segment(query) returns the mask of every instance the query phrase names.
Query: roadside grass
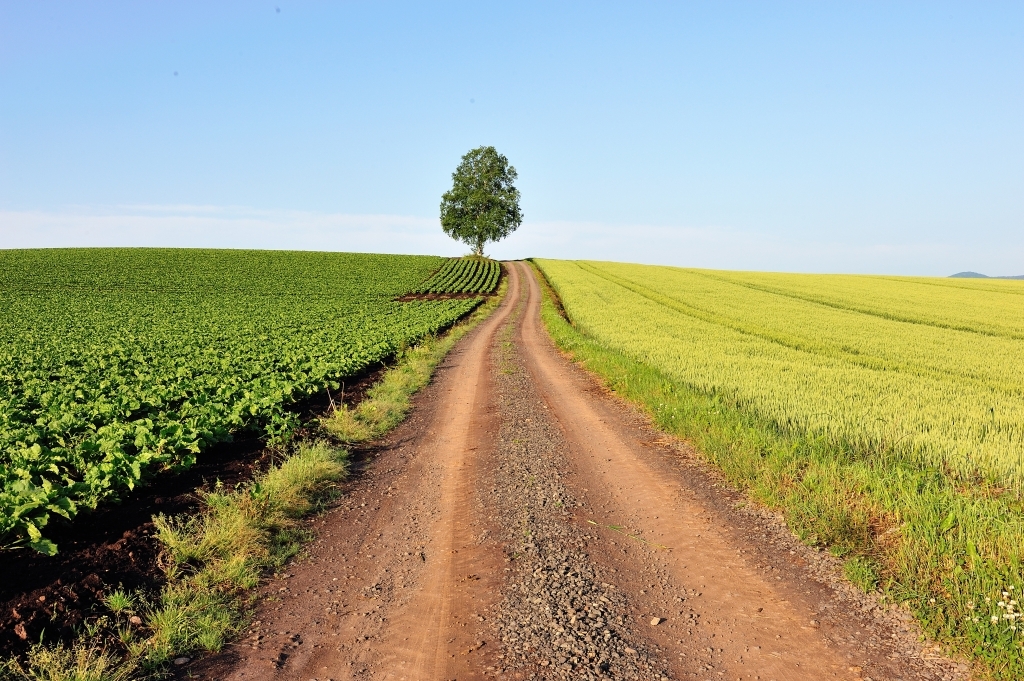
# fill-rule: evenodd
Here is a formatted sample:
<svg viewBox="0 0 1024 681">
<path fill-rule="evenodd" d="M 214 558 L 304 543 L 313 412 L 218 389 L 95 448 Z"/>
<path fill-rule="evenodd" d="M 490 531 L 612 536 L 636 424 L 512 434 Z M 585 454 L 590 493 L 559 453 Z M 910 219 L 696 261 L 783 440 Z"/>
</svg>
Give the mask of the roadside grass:
<svg viewBox="0 0 1024 681">
<path fill-rule="evenodd" d="M 507 277 L 502 279 L 496 294 L 491 296 L 463 321 L 456 324 L 444 335 L 427 337 L 418 344 L 399 353 L 396 365 L 374 386 L 367 393 L 367 398 L 354 407 L 342 404 L 329 415 L 320 421 L 320 427 L 343 443 L 352 444 L 375 439 L 402 422 L 410 409 L 412 396 L 430 381 L 435 369 L 456 343 L 492 312 L 501 302 L 507 289 Z"/>
<path fill-rule="evenodd" d="M 770 421 L 756 417 L 728 396 L 707 393 L 685 384 L 648 365 L 606 347 L 572 325 L 558 306 L 558 298 L 537 266 L 533 266 L 543 290 L 541 317 L 557 346 L 599 377 L 615 392 L 642 407 L 659 428 L 688 441 L 734 485 L 765 506 L 783 511 L 790 528 L 807 544 L 819 546 L 844 559 L 845 576 L 862 590 L 879 590 L 882 601 L 903 604 L 915 614 L 927 632 L 951 652 L 963 654 L 977 662 L 978 674 L 999 679 L 1024 679 L 1024 628 L 1017 599 L 1024 584 L 1024 504 L 1015 492 L 978 480 L 972 486 L 891 450 L 869 452 L 848 443 L 791 432 Z"/>
<path fill-rule="evenodd" d="M 305 516 L 322 511 L 337 493 L 337 485 L 348 473 L 348 452 L 338 445 L 323 440 L 297 443 L 278 464 L 248 483 L 232 490 L 217 489 L 203 495 L 201 511 L 191 516 L 155 516 L 156 538 L 163 547 L 163 566 L 167 581 L 157 596 L 117 589 L 105 595 L 104 610 L 84 624 L 75 643 L 36 644 L 23 664 L 16 660 L 0 661 L 0 681 L 131 681 L 167 676 L 174 659 L 219 651 L 248 624 L 255 599 L 254 590 L 267 573 L 279 569 L 298 553 L 310 536 L 299 521 Z M 347 444 L 377 438 L 401 422 L 411 407 L 411 396 L 430 381 L 434 370 L 454 345 L 499 305 L 508 284 L 504 277 L 497 293 L 443 335 L 429 337 L 400 353 L 395 364 L 354 409 L 344 407 L 320 422 L 321 430 Z"/>
<path fill-rule="evenodd" d="M 26 667 L 9 660 L 1 676 L 12 679 L 96 681 L 156 676 L 176 657 L 218 650 L 245 625 L 252 602 L 251 591 L 266 571 L 280 567 L 299 550 L 303 534 L 298 520 L 331 500 L 335 486 L 347 473 L 347 452 L 323 442 L 300 443 L 282 462 L 247 484 L 230 491 L 218 490 L 204 494 L 201 512 L 190 516 L 154 518 L 159 542 L 163 545 L 166 583 L 155 599 L 118 589 L 105 596 L 106 612 L 87 623 L 77 644 L 37 645 L 30 651 Z"/>
<path fill-rule="evenodd" d="M 219 650 L 244 622 L 249 599 L 236 597 L 257 586 L 262 575 L 283 565 L 299 551 L 306 536 L 298 519 L 322 509 L 335 496 L 336 484 L 347 475 L 347 453 L 324 442 L 300 444 L 293 454 L 250 484 L 231 492 L 216 491 L 205 496 L 203 514 L 176 518 L 156 517 L 157 537 L 166 549 L 168 582 L 157 605 L 145 619 L 153 633 L 147 663 L 163 664 L 183 652 Z"/>
</svg>

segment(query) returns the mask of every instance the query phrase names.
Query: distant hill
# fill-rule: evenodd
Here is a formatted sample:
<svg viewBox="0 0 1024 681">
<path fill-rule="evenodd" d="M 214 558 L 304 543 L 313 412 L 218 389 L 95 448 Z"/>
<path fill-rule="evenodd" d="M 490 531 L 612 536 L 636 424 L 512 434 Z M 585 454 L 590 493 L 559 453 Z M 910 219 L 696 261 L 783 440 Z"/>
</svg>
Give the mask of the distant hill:
<svg viewBox="0 0 1024 681">
<path fill-rule="evenodd" d="M 1024 275 L 990 277 L 987 275 L 971 271 L 965 271 L 950 276 L 950 278 L 988 278 L 1003 279 L 1024 280 Z"/>
</svg>

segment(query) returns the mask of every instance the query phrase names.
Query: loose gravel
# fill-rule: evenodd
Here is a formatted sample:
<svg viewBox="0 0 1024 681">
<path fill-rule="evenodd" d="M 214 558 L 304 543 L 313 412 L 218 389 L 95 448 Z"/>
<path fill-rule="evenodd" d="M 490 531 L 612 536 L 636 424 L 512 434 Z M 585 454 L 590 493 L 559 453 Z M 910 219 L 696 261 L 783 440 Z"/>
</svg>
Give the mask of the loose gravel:
<svg viewBox="0 0 1024 681">
<path fill-rule="evenodd" d="M 635 632 L 642 625 L 629 615 L 626 596 L 611 583 L 601 581 L 584 548 L 592 538 L 573 524 L 570 510 L 578 504 L 562 483 L 559 469 L 564 467 L 560 453 L 565 445 L 559 430 L 536 391 L 511 340 L 515 319 L 500 333 L 497 379 L 501 417 L 498 472 L 493 490 L 506 532 L 509 572 L 495 623 L 502 645 L 500 672 L 512 672 L 516 678 L 593 679 L 668 679 L 668 675 Z"/>
</svg>

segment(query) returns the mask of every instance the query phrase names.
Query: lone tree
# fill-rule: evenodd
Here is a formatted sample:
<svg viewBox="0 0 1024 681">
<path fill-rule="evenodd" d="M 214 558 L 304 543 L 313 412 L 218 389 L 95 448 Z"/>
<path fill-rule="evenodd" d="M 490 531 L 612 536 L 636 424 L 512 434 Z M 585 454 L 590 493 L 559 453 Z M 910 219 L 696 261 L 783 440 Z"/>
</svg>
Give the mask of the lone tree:
<svg viewBox="0 0 1024 681">
<path fill-rule="evenodd" d="M 507 236 L 520 226 L 522 219 L 519 203 L 520 193 L 513 184 L 517 177 L 517 172 L 509 163 L 507 158 L 497 152 L 493 146 L 481 146 L 466 153 L 452 176 L 454 187 L 443 195 L 440 210 L 441 225 L 446 234 L 471 246 L 475 255 L 482 256 L 485 243 L 489 241 L 497 241 Z"/>
</svg>

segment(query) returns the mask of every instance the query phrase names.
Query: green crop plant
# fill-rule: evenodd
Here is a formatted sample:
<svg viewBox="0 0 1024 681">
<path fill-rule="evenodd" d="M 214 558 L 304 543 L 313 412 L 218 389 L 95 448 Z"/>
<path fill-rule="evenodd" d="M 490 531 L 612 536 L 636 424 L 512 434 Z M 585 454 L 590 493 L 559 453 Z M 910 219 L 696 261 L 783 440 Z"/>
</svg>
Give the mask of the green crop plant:
<svg viewBox="0 0 1024 681">
<path fill-rule="evenodd" d="M 494 292 L 500 279 L 501 267 L 497 261 L 478 257 L 467 257 L 463 258 L 450 258 L 430 277 L 411 292 L 418 294 L 489 294 Z"/>
</svg>

